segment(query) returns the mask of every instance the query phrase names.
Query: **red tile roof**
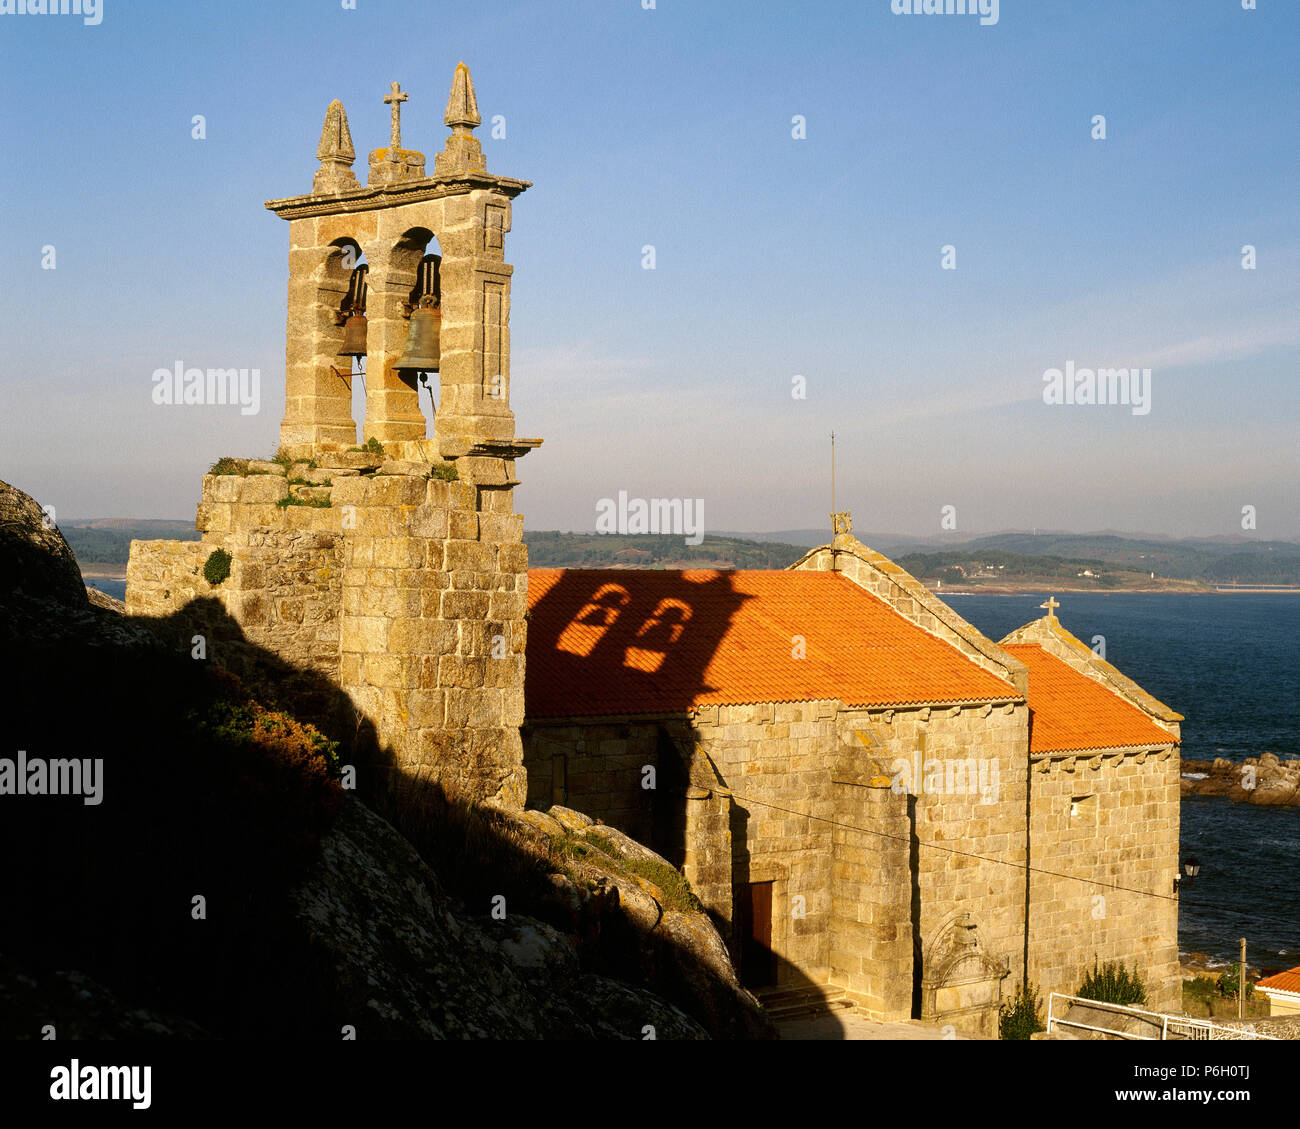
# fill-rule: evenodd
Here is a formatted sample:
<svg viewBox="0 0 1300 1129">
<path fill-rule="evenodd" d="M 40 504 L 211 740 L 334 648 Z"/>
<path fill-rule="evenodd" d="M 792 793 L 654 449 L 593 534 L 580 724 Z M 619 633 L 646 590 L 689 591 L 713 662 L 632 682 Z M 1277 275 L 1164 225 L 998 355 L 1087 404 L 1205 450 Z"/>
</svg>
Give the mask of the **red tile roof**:
<svg viewBox="0 0 1300 1129">
<path fill-rule="evenodd" d="M 1296 993 L 1300 993 L 1300 966 L 1293 968 L 1260 980 L 1255 987 Z"/>
<path fill-rule="evenodd" d="M 525 714 L 531 718 L 681 713 L 692 706 L 837 699 L 853 706 L 901 706 L 1019 698 L 1014 686 L 975 664 L 950 645 L 911 623 L 880 599 L 835 573 L 814 571 L 596 570 L 530 570 Z M 806 657 L 791 657 L 800 636 L 805 640 Z"/>
<path fill-rule="evenodd" d="M 1049 653 L 1037 644 L 1003 644 L 1003 648 L 1026 665 L 1029 671 L 1028 702 L 1031 713 L 1030 732 L 1030 753 L 1142 746 L 1161 746 L 1175 741 L 1173 735 L 1157 725 L 1142 711 L 1122 697 Z"/>
</svg>

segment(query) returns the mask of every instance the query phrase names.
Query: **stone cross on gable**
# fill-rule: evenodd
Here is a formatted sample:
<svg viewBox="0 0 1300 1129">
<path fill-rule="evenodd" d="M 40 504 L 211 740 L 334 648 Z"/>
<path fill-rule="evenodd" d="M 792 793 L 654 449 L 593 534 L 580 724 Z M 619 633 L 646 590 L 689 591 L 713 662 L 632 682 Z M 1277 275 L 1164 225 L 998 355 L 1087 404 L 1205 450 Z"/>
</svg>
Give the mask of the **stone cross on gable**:
<svg viewBox="0 0 1300 1129">
<path fill-rule="evenodd" d="M 1039 606 L 1048 610 L 1048 618 L 1056 619 L 1055 611 L 1060 605 L 1052 595 L 1047 601 Z"/>
<path fill-rule="evenodd" d="M 383 97 L 383 101 L 391 106 L 391 130 L 390 149 L 397 150 L 401 148 L 400 125 L 400 104 L 408 100 L 409 96 L 406 92 L 400 92 L 400 83 L 393 80 L 390 84 L 391 93 Z"/>
</svg>

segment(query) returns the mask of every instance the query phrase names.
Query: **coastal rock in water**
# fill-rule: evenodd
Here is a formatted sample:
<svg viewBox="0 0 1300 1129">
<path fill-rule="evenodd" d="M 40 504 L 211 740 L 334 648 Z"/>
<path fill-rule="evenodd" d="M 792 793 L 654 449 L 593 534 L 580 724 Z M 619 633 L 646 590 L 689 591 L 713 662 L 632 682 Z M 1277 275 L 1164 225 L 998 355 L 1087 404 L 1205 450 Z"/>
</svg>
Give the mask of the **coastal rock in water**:
<svg viewBox="0 0 1300 1129">
<path fill-rule="evenodd" d="M 1239 763 L 1220 757 L 1211 762 L 1182 759 L 1181 795 L 1225 796 L 1234 801 L 1260 806 L 1300 806 L 1300 758 L 1282 759 L 1270 752 L 1257 757 L 1246 758 Z M 1245 787 L 1253 773 L 1253 787 Z"/>
</svg>

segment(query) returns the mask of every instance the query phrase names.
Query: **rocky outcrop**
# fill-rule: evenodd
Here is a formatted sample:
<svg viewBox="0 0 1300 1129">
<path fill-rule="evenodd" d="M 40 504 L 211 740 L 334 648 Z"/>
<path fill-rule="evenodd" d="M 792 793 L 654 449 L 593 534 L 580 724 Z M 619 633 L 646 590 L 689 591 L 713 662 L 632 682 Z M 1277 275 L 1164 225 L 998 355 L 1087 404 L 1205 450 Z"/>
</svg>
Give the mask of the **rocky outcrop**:
<svg viewBox="0 0 1300 1129">
<path fill-rule="evenodd" d="M 322 841 L 320 862 L 290 896 L 317 967 L 313 975 L 332 984 L 331 1010 L 338 1022 L 354 1024 L 359 1038 L 586 1039 L 707 1038 L 704 1029 L 686 1014 L 649 992 L 582 971 L 576 946 L 561 931 L 535 918 L 506 911 L 501 920 L 468 917 L 446 896 L 436 875 L 401 835 L 359 802 L 347 803 L 330 834 Z"/>
<path fill-rule="evenodd" d="M 775 1029 L 755 997 L 741 986 L 725 944 L 714 924 L 695 899 L 682 875 L 658 854 L 618 830 L 571 809 L 554 805 L 547 813 L 501 811 L 500 818 L 520 822 L 536 834 L 533 850 L 545 850 L 556 869 L 549 879 L 556 903 L 567 911 L 566 927 L 575 938 L 597 934 L 609 945 L 636 949 L 641 955 L 646 983 L 690 1012 L 716 1038 L 775 1039 Z"/>
<path fill-rule="evenodd" d="M 0 1039 L 24 1039 L 39 1040 L 49 1036 L 57 1040 L 124 1039 L 211 1039 L 210 1033 L 186 1019 L 143 1008 L 133 1008 L 123 1003 L 115 994 L 80 972 L 56 972 L 43 975 L 34 974 L 0 957 Z"/>
<path fill-rule="evenodd" d="M 30 598 L 51 598 L 71 607 L 84 606 L 88 600 L 79 568 L 65 539 L 33 498 L 0 480 L 0 597 L 18 592 Z"/>
<path fill-rule="evenodd" d="M 89 600 L 58 529 L 46 530 L 33 500 L 5 486 L 7 587 L 0 588 L 0 647 L 20 671 L 9 734 L 34 756 L 102 756 L 107 798 L 102 807 L 28 797 L 0 827 L 0 853 L 25 859 L 21 881 L 7 887 L 0 923 L 0 1035 L 36 1039 L 52 1023 L 59 1038 L 194 1038 L 256 1035 L 337 1040 L 347 1025 L 361 1038 L 670 1039 L 773 1033 L 754 1000 L 740 988 L 717 930 L 692 901 L 683 878 L 654 853 L 575 811 L 488 813 L 513 833 L 498 849 L 518 855 L 536 914 L 510 899 L 493 915 L 485 899 L 470 910 L 409 839 L 355 797 L 325 806 L 320 782 L 306 785 L 296 761 L 264 765 L 244 747 L 228 762 L 218 737 L 251 708 L 270 738 L 315 741 L 304 728 L 253 705 L 199 715 L 212 681 L 230 684 L 122 613 Z M 192 929 L 188 903 L 195 888 L 206 892 L 211 913 L 203 926 Z M 133 875 L 126 888 L 112 887 L 118 873 Z"/>
<path fill-rule="evenodd" d="M 122 615 L 126 614 L 126 605 L 123 601 L 96 589 L 86 586 L 86 592 L 89 603 L 96 607 Z"/>
<path fill-rule="evenodd" d="M 1272 753 L 1265 753 L 1257 757 L 1249 757 L 1240 762 L 1231 761 L 1220 757 L 1211 762 L 1182 759 L 1181 795 L 1220 796 L 1261 806 L 1300 806 L 1300 758 L 1283 760 Z"/>
<path fill-rule="evenodd" d="M 1221 1026 L 1244 1030 L 1257 1035 L 1282 1040 L 1300 1040 L 1300 1015 L 1281 1015 L 1283 1016 L 1260 1017 L 1248 1020 L 1224 1019 L 1215 1019 L 1215 1023 Z"/>
</svg>

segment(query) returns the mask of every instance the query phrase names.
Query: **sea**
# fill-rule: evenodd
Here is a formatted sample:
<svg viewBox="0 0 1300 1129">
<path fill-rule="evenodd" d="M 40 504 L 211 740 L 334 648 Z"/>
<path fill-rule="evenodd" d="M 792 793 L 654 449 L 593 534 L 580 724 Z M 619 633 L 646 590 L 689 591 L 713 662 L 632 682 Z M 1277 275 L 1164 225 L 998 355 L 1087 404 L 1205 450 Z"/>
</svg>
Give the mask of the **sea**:
<svg viewBox="0 0 1300 1129">
<path fill-rule="evenodd" d="M 1300 594 L 1252 594 L 1065 593 L 1056 612 L 1063 626 L 1090 647 L 1104 636 L 1106 659 L 1186 719 L 1182 724 L 1182 755 L 1189 759 L 1238 761 L 1270 751 L 1282 758 L 1300 756 Z M 1225 964 L 1237 959 L 1240 938 L 1247 938 L 1247 964 L 1272 970 L 1300 966 L 1300 808 L 1256 807 L 1219 797 L 1185 797 L 1181 804 L 1181 852 L 1201 861 L 1200 874 L 1180 889 L 1179 946 L 1183 953 L 1201 952 Z M 994 640 L 1044 614 L 1040 606 L 1047 595 L 942 594 L 955 611 Z"/>
<path fill-rule="evenodd" d="M 1217 593 L 1213 594 L 1066 593 L 1056 613 L 1065 627 L 1091 647 L 1104 636 L 1106 659 L 1182 715 L 1183 757 L 1207 761 L 1220 757 L 1237 762 L 1270 751 L 1283 758 L 1300 756 L 1300 594 Z M 1184 797 L 1181 806 L 1181 851 L 1200 860 L 1200 874 L 1180 891 L 1179 948 L 1184 953 L 1201 952 L 1226 965 L 1237 958 L 1240 937 L 1246 937 L 1248 964 L 1269 970 L 1300 966 L 1300 808 L 1255 807 L 1220 797 Z M 993 640 L 1043 615 L 1040 605 L 1047 595 L 944 594 L 943 598 L 962 616 Z M 89 585 L 122 599 L 125 580 L 88 580 Z"/>
</svg>

